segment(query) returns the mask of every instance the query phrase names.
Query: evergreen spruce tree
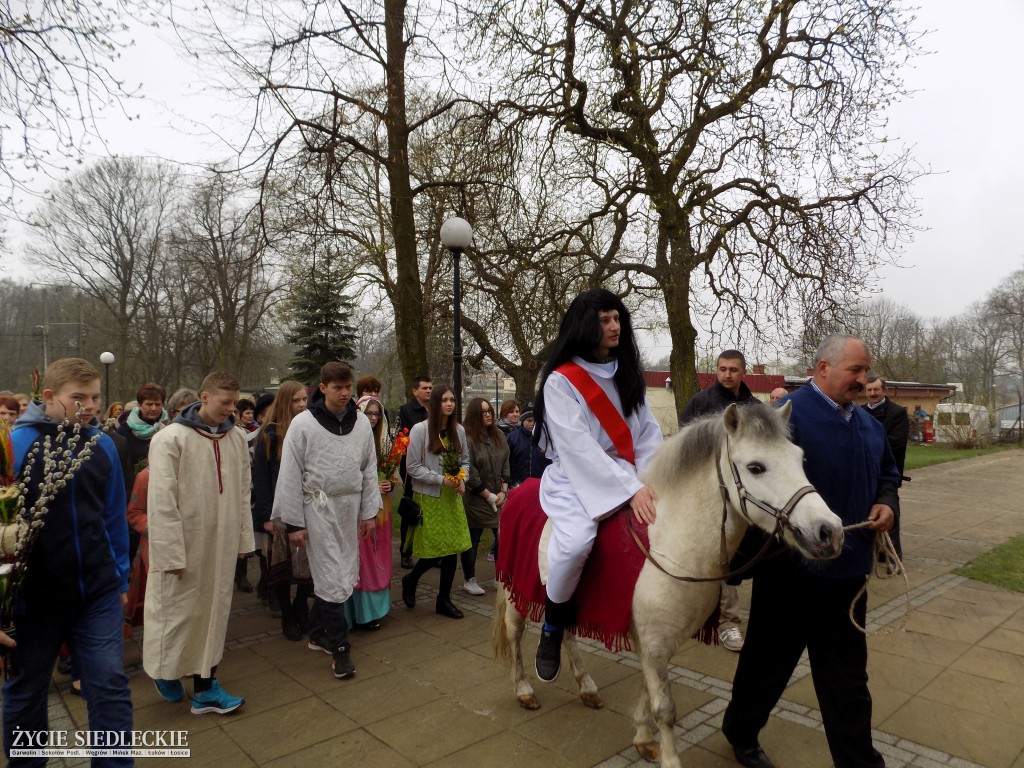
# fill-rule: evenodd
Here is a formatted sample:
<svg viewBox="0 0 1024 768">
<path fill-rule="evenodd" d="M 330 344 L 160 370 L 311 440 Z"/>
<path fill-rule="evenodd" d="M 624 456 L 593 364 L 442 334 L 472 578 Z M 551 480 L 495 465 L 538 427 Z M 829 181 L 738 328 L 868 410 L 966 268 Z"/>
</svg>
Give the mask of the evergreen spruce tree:
<svg viewBox="0 0 1024 768">
<path fill-rule="evenodd" d="M 355 303 L 346 293 L 350 280 L 336 259 L 322 259 L 312 270 L 296 277 L 286 311 L 291 328 L 284 338 L 297 349 L 290 363 L 292 376 L 307 384 L 318 382 L 321 365 L 334 360 L 351 360 L 355 357 L 356 331 L 352 320 L 355 310 Z"/>
</svg>

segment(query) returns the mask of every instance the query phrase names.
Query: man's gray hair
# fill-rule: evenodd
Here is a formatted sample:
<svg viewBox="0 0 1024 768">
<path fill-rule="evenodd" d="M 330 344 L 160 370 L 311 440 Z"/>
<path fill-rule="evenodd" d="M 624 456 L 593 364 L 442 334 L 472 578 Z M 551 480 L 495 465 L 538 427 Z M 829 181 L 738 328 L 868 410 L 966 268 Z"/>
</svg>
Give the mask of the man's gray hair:
<svg viewBox="0 0 1024 768">
<path fill-rule="evenodd" d="M 837 365 L 841 362 L 845 354 L 845 349 L 848 341 L 855 340 L 867 345 L 860 337 L 849 334 L 841 334 L 837 333 L 828 335 L 821 340 L 815 352 L 814 359 L 814 367 L 816 368 L 821 361 L 826 361 L 832 365 Z"/>
<path fill-rule="evenodd" d="M 887 386 L 887 382 L 880 376 L 876 375 L 872 375 L 867 378 L 867 384 L 875 383 L 876 381 L 880 382 L 882 387 L 884 388 Z"/>
</svg>

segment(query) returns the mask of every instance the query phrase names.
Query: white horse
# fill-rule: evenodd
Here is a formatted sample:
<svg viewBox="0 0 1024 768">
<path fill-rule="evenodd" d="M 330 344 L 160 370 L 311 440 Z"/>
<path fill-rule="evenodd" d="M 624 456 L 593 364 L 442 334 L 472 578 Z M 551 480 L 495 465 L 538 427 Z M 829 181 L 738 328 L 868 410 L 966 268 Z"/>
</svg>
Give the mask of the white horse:
<svg viewBox="0 0 1024 768">
<path fill-rule="evenodd" d="M 645 685 L 633 714 L 636 731 L 633 743 L 642 757 L 654 761 L 660 755 L 663 768 L 677 768 L 680 764 L 672 728 L 677 716 L 667 677 L 668 662 L 681 645 L 701 628 L 718 604 L 721 578 L 750 523 L 780 537 L 809 559 L 830 559 L 839 555 L 843 540 L 843 524 L 808 483 L 802 467 L 803 451 L 789 441 L 787 427 L 791 404 L 778 409 L 729 406 L 723 413 L 694 423 L 663 444 L 643 479 L 656 493 L 657 520 L 648 529 L 650 552 L 637 581 L 632 603 L 630 642 L 640 661 Z M 523 707 L 536 710 L 540 705 L 524 674 L 520 644 L 526 622 L 500 587 L 497 600 L 492 641 L 496 657 L 510 661 L 515 694 Z M 596 686 L 587 671 L 574 637 L 567 631 L 563 644 L 584 704 L 596 709 L 604 706 Z M 660 748 L 651 731 L 652 717 L 660 734 Z"/>
</svg>

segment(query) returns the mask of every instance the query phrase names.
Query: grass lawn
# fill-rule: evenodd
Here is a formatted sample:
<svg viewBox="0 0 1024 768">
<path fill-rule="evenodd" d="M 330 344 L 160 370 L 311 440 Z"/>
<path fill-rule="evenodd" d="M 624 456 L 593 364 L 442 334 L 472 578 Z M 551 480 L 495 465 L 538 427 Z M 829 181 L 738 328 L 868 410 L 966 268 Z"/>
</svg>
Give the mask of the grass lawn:
<svg viewBox="0 0 1024 768">
<path fill-rule="evenodd" d="M 1024 593 L 1024 536 L 1019 536 L 976 558 L 967 565 L 954 571 L 958 575 L 1015 591 Z"/>
<path fill-rule="evenodd" d="M 927 445 L 912 444 L 908 446 L 906 455 L 905 472 L 942 463 L 985 455 L 1005 450 L 1013 450 L 1011 446 L 996 446 L 985 448 L 957 449 L 947 444 L 934 444 Z"/>
</svg>

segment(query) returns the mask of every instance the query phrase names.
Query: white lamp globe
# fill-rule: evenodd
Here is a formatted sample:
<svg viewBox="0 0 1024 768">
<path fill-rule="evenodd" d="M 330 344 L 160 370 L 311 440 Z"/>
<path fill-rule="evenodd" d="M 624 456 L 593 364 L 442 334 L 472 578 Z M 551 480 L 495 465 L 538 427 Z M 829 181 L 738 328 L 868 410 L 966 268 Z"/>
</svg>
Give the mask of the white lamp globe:
<svg viewBox="0 0 1024 768">
<path fill-rule="evenodd" d="M 469 246 L 472 240 L 472 229 L 468 221 L 459 217 L 453 217 L 446 220 L 442 225 L 440 229 L 440 238 L 443 245 L 450 250 L 463 250 Z"/>
</svg>

